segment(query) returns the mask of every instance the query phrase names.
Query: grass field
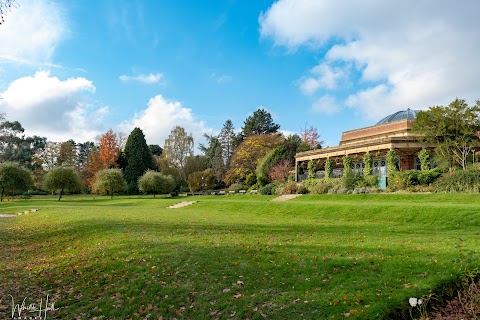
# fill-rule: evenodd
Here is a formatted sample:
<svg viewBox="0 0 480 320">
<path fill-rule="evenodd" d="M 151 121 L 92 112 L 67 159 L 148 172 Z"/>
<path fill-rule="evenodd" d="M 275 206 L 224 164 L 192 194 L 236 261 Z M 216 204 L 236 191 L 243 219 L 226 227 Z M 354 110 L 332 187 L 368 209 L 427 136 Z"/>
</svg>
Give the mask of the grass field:
<svg viewBox="0 0 480 320">
<path fill-rule="evenodd" d="M 50 301 L 55 301 L 55 311 L 48 311 L 47 319 L 173 319 L 343 319 L 347 316 L 356 319 L 382 319 L 395 310 L 408 309 L 408 298 L 424 296 L 458 278 L 465 268 L 479 267 L 480 229 L 480 195 L 396 194 L 371 195 L 307 195 L 285 202 L 271 202 L 272 196 L 248 195 L 190 197 L 198 203 L 179 209 L 165 208 L 186 198 L 153 198 L 147 197 L 115 198 L 66 196 L 60 203 L 49 197 L 0 203 L 0 214 L 15 213 L 35 208 L 39 211 L 12 218 L 0 218 L 0 298 L 0 316 L 10 315 L 12 297 L 17 305 L 27 296 L 27 303 L 37 303 L 48 294 Z"/>
</svg>

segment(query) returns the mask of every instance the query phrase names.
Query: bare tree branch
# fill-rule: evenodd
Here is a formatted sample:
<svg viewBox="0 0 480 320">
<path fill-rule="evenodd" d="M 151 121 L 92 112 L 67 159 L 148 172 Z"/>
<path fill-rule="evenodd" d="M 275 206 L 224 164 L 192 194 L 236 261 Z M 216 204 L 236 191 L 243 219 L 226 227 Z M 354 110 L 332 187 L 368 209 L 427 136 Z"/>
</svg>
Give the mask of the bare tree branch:
<svg viewBox="0 0 480 320">
<path fill-rule="evenodd" d="M 0 0 L 0 25 L 4 23 L 4 15 L 8 12 L 13 8 L 17 8 L 18 6 L 18 4 L 16 0 Z"/>
</svg>

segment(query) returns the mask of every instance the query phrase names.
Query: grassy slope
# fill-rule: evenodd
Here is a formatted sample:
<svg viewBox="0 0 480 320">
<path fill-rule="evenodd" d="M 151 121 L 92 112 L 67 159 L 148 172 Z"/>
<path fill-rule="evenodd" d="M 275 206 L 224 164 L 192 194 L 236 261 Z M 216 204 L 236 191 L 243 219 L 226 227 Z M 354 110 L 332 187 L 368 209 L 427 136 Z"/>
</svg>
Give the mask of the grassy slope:
<svg viewBox="0 0 480 320">
<path fill-rule="evenodd" d="M 12 294 L 18 302 L 27 296 L 31 299 L 49 294 L 58 310 L 48 318 L 90 318 L 104 316 L 109 319 L 152 317 L 195 319 L 217 318 L 288 319 L 342 319 L 347 312 L 353 318 L 375 319 L 383 317 L 395 308 L 405 307 L 409 297 L 422 295 L 456 277 L 473 256 L 477 256 L 480 242 L 480 195 L 306 195 L 288 202 L 274 203 L 266 196 L 197 197 L 199 203 L 180 209 L 165 209 L 179 199 L 123 198 L 66 198 L 59 203 L 51 199 L 0 203 L 0 213 L 11 213 L 37 207 L 40 211 L 16 218 L 0 219 L 0 296 Z"/>
</svg>

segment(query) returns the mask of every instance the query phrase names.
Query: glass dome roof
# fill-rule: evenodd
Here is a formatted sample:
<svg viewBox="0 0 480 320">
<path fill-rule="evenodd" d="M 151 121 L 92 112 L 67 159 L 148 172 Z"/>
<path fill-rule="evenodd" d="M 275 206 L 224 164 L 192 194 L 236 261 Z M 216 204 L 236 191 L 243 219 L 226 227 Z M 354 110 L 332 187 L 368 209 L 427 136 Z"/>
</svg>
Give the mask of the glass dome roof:
<svg viewBox="0 0 480 320">
<path fill-rule="evenodd" d="M 392 122 L 405 119 L 415 119 L 419 110 L 414 110 L 408 109 L 406 110 L 398 111 L 392 114 L 387 116 L 379 121 L 376 125 L 378 125 Z"/>
</svg>

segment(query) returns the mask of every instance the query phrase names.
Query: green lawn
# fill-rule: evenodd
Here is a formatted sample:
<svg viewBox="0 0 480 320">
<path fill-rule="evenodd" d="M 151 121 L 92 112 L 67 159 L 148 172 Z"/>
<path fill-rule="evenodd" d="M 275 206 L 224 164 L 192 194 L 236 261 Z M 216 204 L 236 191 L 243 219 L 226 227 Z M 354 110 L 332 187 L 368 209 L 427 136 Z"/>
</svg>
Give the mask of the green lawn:
<svg viewBox="0 0 480 320">
<path fill-rule="evenodd" d="M 155 198 L 145 197 L 115 198 L 66 196 L 60 203 L 49 197 L 0 203 L 0 214 L 21 212 L 33 208 L 39 211 L 13 218 L 0 218 L 0 297 L 8 296 L 0 302 L 0 316 L 11 314 L 11 294 L 17 304 L 27 297 L 28 303 L 37 302 L 48 294 L 56 310 L 47 312 L 48 319 L 141 319 L 217 319 L 344 319 L 349 313 L 349 318 L 381 319 L 391 312 L 408 306 L 408 298 L 423 296 L 457 278 L 465 268 L 479 267 L 480 229 L 480 195 L 409 194 L 405 195 L 380 194 L 376 195 L 307 195 L 285 202 L 271 202 L 272 196 L 248 195 L 190 197 L 198 203 L 179 209 L 165 208 L 186 198 Z"/>
</svg>

